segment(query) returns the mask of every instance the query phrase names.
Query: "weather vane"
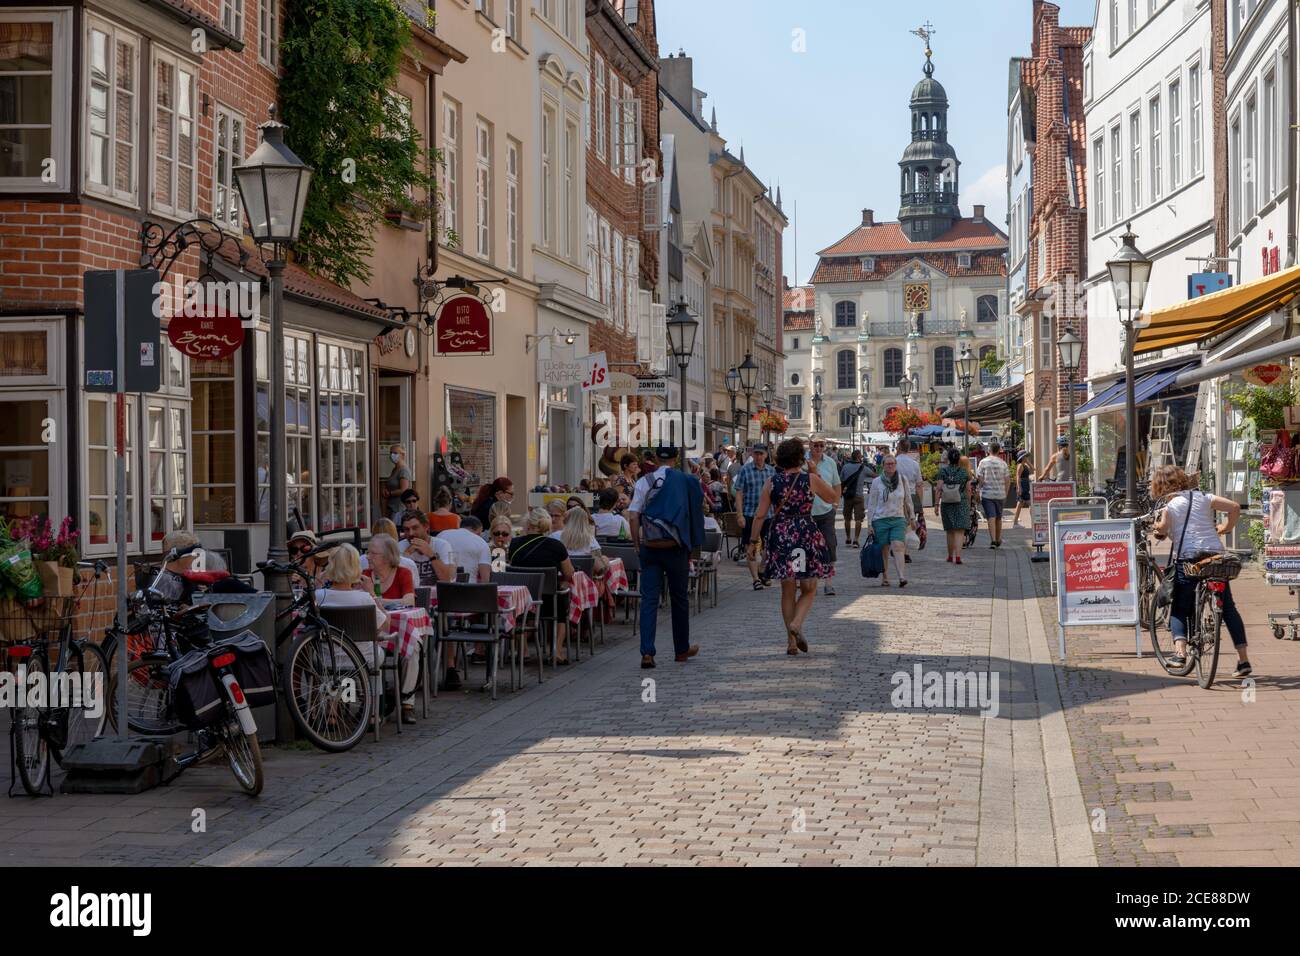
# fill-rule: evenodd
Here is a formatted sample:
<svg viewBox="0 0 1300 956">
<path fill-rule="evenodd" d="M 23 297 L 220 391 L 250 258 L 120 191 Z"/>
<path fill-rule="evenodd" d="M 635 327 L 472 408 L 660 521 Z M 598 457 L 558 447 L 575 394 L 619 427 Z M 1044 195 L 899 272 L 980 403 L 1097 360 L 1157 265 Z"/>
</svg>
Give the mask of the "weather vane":
<svg viewBox="0 0 1300 956">
<path fill-rule="evenodd" d="M 920 27 L 910 32 L 921 39 L 925 45 L 925 52 L 927 60 L 924 70 L 927 76 L 933 73 L 931 38 L 936 31 L 931 22 L 927 19 L 926 23 Z"/>
</svg>

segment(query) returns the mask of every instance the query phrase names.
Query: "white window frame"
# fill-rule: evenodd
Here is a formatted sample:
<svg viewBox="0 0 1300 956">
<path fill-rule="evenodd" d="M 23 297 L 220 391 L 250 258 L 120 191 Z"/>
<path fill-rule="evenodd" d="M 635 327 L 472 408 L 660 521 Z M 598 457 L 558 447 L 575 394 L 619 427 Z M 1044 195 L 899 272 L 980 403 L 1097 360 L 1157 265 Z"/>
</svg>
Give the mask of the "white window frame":
<svg viewBox="0 0 1300 956">
<path fill-rule="evenodd" d="M 1203 73 L 1199 57 L 1189 65 L 1188 80 L 1190 103 L 1189 130 L 1190 178 L 1194 178 L 1203 172 L 1203 132 L 1202 128 L 1203 116 Z"/>
<path fill-rule="evenodd" d="M 1259 202 L 1261 206 L 1271 200 L 1277 191 L 1275 183 L 1275 171 L 1278 165 L 1276 146 L 1277 110 L 1277 72 L 1271 63 L 1262 76 L 1262 120 L 1258 122 L 1259 140 L 1260 171 Z"/>
<path fill-rule="evenodd" d="M 77 523 L 82 530 L 83 557 L 107 555 L 116 552 L 116 428 L 115 395 L 83 392 L 80 411 L 84 453 L 81 460 L 80 477 L 83 492 Z M 136 395 L 126 395 L 127 491 L 127 507 L 128 549 L 140 554 L 140 498 L 138 492 L 140 477 L 140 446 L 138 438 Z M 90 492 L 91 451 L 106 451 L 105 495 L 93 495 L 95 500 L 105 501 L 105 543 L 92 543 L 89 516 L 92 496 Z M 89 428 L 91 404 L 105 405 L 106 445 L 91 445 Z"/>
<path fill-rule="evenodd" d="M 1038 340 L 1039 352 L 1039 370 L 1050 370 L 1052 366 L 1053 345 L 1051 331 L 1051 317 L 1044 315 L 1039 318 Z"/>
<path fill-rule="evenodd" d="M 520 249 L 520 193 L 519 164 L 522 151 L 519 142 L 508 136 L 506 151 L 506 216 L 507 238 L 507 266 L 510 271 L 517 273 L 521 270 Z"/>
<path fill-rule="evenodd" d="M 88 14 L 86 19 L 84 64 L 82 141 L 84 145 L 83 184 L 86 191 L 104 198 L 136 206 L 138 197 L 140 68 L 140 37 L 107 20 Z M 92 73 L 90 67 L 91 35 L 97 31 L 108 37 L 109 67 L 106 123 L 108 148 L 107 184 L 99 184 L 91 179 L 90 151 L 93 140 L 90 128 Z M 117 47 L 120 42 L 132 48 L 134 74 L 129 92 L 122 90 L 117 72 Z M 129 142 L 130 153 L 129 168 L 130 188 L 124 191 L 116 186 L 118 144 Z M 130 132 L 131 140 L 118 140 L 118 96 L 123 93 L 131 98 L 131 115 L 126 125 Z"/>
<path fill-rule="evenodd" d="M 585 232 L 587 280 L 586 289 L 588 298 L 596 301 L 600 301 L 599 283 L 600 279 L 600 251 L 598 243 L 599 231 L 597 215 L 593 207 L 588 204 L 585 208 Z"/>
<path fill-rule="evenodd" d="M 1139 108 L 1129 113 L 1127 119 L 1129 142 L 1130 182 L 1130 212 L 1135 213 L 1143 206 L 1142 178 L 1142 112 Z"/>
<path fill-rule="evenodd" d="M 244 29 L 244 0 L 221 0 L 221 22 L 223 28 L 242 41 Z"/>
<path fill-rule="evenodd" d="M 248 125 L 245 116 L 218 102 L 215 107 L 213 125 L 213 158 L 212 219 L 224 228 L 239 234 L 243 229 L 243 221 L 241 199 L 233 174 L 233 169 L 244 161 L 248 135 Z M 228 135 L 225 161 L 221 159 L 220 139 L 223 123 L 227 127 Z M 223 211 L 218 204 L 218 189 L 225 190 L 231 201 L 226 203 L 229 211 Z M 238 144 L 233 143 L 229 132 L 237 124 L 239 129 Z"/>
<path fill-rule="evenodd" d="M 197 112 L 197 87 L 198 67 L 190 61 L 176 56 L 154 45 L 151 61 L 149 141 L 151 154 L 149 192 L 149 205 L 154 212 L 179 220 L 191 218 L 197 210 L 198 182 L 198 157 L 201 126 Z M 160 63 L 171 64 L 174 81 L 172 115 L 172 199 L 171 203 L 160 202 L 156 196 L 159 165 L 163 158 L 155 151 L 158 140 L 157 116 L 158 112 L 158 67 Z M 187 199 L 188 205 L 182 205 L 179 193 L 179 172 L 181 167 L 180 146 L 180 78 L 183 71 L 190 75 L 191 90 L 189 95 L 191 111 L 189 118 L 193 124 L 190 161 L 192 195 Z"/>
<path fill-rule="evenodd" d="M 579 215 L 582 192 L 580 188 L 581 136 L 579 120 L 572 112 L 566 114 L 562 170 L 564 186 L 563 214 L 561 218 L 561 254 L 570 261 L 577 261 L 581 246 L 578 236 Z"/>
<path fill-rule="evenodd" d="M 1257 140 L 1259 124 L 1258 97 L 1256 91 L 1252 88 L 1246 97 L 1242 115 L 1242 140 L 1243 146 L 1242 169 L 1242 197 L 1243 201 L 1242 218 L 1243 225 L 1254 217 L 1259 207 L 1258 196 L 1259 153 Z"/>
<path fill-rule="evenodd" d="M 463 247 L 460 224 L 460 137 L 461 105 L 448 97 L 443 98 L 443 129 L 442 133 L 444 177 L 443 201 L 444 211 L 443 235 L 439 240 L 444 242 L 447 230 L 454 233 Z"/>
<path fill-rule="evenodd" d="M 54 182 L 43 182 L 40 174 L 28 177 L 0 177 L 0 192 L 48 193 L 67 192 L 71 186 L 71 130 L 67 118 L 72 116 L 72 11 L 68 9 L 14 9 L 0 8 L 0 23 L 51 23 L 51 46 L 52 50 L 50 124 L 32 123 L 11 124 L 11 128 L 50 128 L 50 158 L 54 160 Z M 24 71 L 24 75 L 40 74 L 45 71 Z"/>
<path fill-rule="evenodd" d="M 594 144 L 597 157 L 603 161 L 607 155 L 607 116 L 608 104 L 607 81 L 607 68 L 604 60 L 598 53 L 594 58 L 593 67 L 595 78 L 594 82 L 595 98 L 595 127 Z"/>
<path fill-rule="evenodd" d="M 621 78 L 611 69 L 609 73 L 609 124 L 610 128 L 609 163 L 610 167 L 615 173 L 619 173 L 619 168 L 622 161 L 622 112 L 619 101 L 619 93 L 622 83 Z"/>
<path fill-rule="evenodd" d="M 1183 121 L 1182 114 L 1182 95 L 1183 89 L 1181 77 L 1174 77 L 1168 84 L 1169 148 L 1170 156 L 1170 192 L 1176 191 L 1182 184 L 1183 161 L 1182 140 Z"/>
<path fill-rule="evenodd" d="M 615 327 L 622 329 L 627 328 L 626 301 L 626 261 L 624 237 L 618 230 L 611 230 L 612 239 L 611 256 L 613 275 L 613 286 L 611 294 L 611 310 Z"/>
<path fill-rule="evenodd" d="M 1242 132 L 1240 111 L 1238 110 L 1228 119 L 1228 157 L 1230 173 L 1229 178 L 1229 204 L 1230 214 L 1229 218 L 1230 234 L 1237 235 L 1241 231 L 1243 220 L 1242 213 L 1243 209 L 1242 152 Z"/>
<path fill-rule="evenodd" d="M 629 84 L 623 82 L 623 133 L 624 139 L 622 163 L 624 180 L 630 184 L 634 184 L 638 148 L 640 140 L 640 103 L 636 97 L 634 88 Z"/>
<path fill-rule="evenodd" d="M 159 545 L 167 533 L 176 530 L 187 530 L 193 528 L 192 509 L 193 488 L 192 455 L 192 404 L 188 397 L 179 398 L 150 393 L 147 397 L 139 426 L 142 446 L 140 452 L 142 465 L 140 474 L 142 503 L 149 505 L 150 513 L 154 499 L 159 498 L 164 501 L 162 536 L 156 540 Z M 149 445 L 149 413 L 154 409 L 162 411 L 163 423 L 163 444 L 158 450 Z M 172 417 L 175 411 L 183 411 L 185 418 L 183 433 L 185 446 L 179 449 L 172 446 Z M 152 457 L 155 453 L 163 456 L 163 489 L 152 488 Z M 175 468 L 174 461 L 179 457 L 184 463 L 184 488 L 174 488 Z M 155 550 L 152 527 L 142 529 L 143 553 Z M 178 526 L 173 520 L 175 506 L 178 501 L 183 509 L 182 523 Z M 141 506 L 141 516 L 146 510 Z"/>
<path fill-rule="evenodd" d="M 1094 231 L 1099 231 L 1105 227 L 1107 198 L 1106 187 L 1106 169 L 1105 134 L 1093 139 L 1094 192 L 1096 197 L 1089 203 L 1095 212 Z"/>
<path fill-rule="evenodd" d="M 196 431 L 194 419 L 191 413 L 190 432 L 191 455 L 195 454 L 194 449 L 200 436 L 212 436 L 219 440 L 229 440 L 234 452 L 233 479 L 231 483 L 205 481 L 197 483 L 191 459 L 191 509 L 193 509 L 193 499 L 198 488 L 228 490 L 235 502 L 231 521 L 239 522 L 243 509 L 243 498 L 241 489 L 243 485 L 242 470 L 244 460 L 242 430 L 243 413 L 241 403 L 236 400 L 232 416 L 232 425 L 229 429 L 211 427 Z M 201 378 L 205 381 L 230 382 L 232 393 L 236 396 L 240 395 L 241 384 L 245 381 L 240 361 L 232 361 L 229 375 L 204 374 Z M 190 362 L 187 369 L 187 380 L 190 386 L 189 391 L 193 394 L 194 367 Z M 228 523 L 222 517 L 214 521 L 203 521 L 201 525 Z M 207 451 L 211 454 L 211 445 Z"/>
<path fill-rule="evenodd" d="M 505 29 L 508 37 L 518 40 L 519 35 L 519 6 L 520 0 L 505 0 Z"/>
<path fill-rule="evenodd" d="M 475 200 L 476 224 L 476 255 L 485 261 L 491 261 L 493 248 L 492 235 L 492 164 L 493 133 L 490 125 L 480 117 L 476 122 L 475 135 L 476 139 Z"/>
<path fill-rule="evenodd" d="M 350 396 L 358 408 L 357 419 L 352 430 L 321 429 L 318 412 L 314 411 L 313 444 L 315 462 L 311 492 L 314 497 L 313 505 L 316 523 L 323 525 L 333 491 L 340 488 L 355 495 L 357 520 L 363 520 L 371 507 L 370 490 L 372 479 L 369 450 L 372 446 L 369 427 L 372 399 L 369 389 L 366 345 L 358 342 L 314 336 L 312 359 L 317 370 L 312 390 L 313 409 L 319 409 L 322 398 Z M 350 443 L 354 446 L 350 453 L 362 475 L 360 484 L 347 480 L 346 471 L 342 482 L 334 483 L 325 450 L 328 446 L 330 453 Z M 335 381 L 330 364 L 336 349 L 339 357 L 340 372 L 344 369 L 343 360 L 345 352 L 356 352 L 361 374 L 352 376 L 353 386 L 346 389 L 343 375 Z M 347 525 L 346 510 L 338 516 L 341 526 Z"/>
<path fill-rule="evenodd" d="M 624 300 L 623 305 L 628 331 L 635 335 L 639 329 L 639 318 L 637 312 L 637 305 L 639 282 L 640 242 L 634 238 L 629 237 L 624 242 L 625 260 Z"/>
<path fill-rule="evenodd" d="M 612 264 L 612 243 L 610 223 L 602 217 L 599 222 L 599 252 L 600 266 L 599 301 L 610 307 L 610 318 L 612 323 L 614 315 L 612 300 L 613 279 Z"/>
<path fill-rule="evenodd" d="M 279 15 L 278 0 L 259 0 L 258 49 L 257 54 L 259 63 L 273 70 L 278 69 L 279 37 Z"/>
<path fill-rule="evenodd" d="M 1123 200 L 1123 171 L 1122 130 L 1120 122 L 1115 122 L 1108 129 L 1110 141 L 1112 181 L 1110 197 L 1113 221 L 1117 223 L 1121 221 L 1124 215 Z"/>
<path fill-rule="evenodd" d="M 46 354 L 47 370 L 44 375 L 24 376 L 10 376 L 0 375 L 0 390 L 13 386 L 57 386 L 62 380 L 61 370 L 64 362 L 62 323 L 56 321 L 18 320 L 0 319 L 0 333 L 39 331 L 44 332 L 46 337 Z"/>
<path fill-rule="evenodd" d="M 548 99 L 544 99 L 542 109 L 541 140 L 540 148 L 541 160 L 541 223 L 540 234 L 541 246 L 554 253 L 558 243 L 557 230 L 557 177 L 556 173 L 559 120 L 557 105 Z"/>
<path fill-rule="evenodd" d="M 1151 179 L 1150 186 L 1151 202 L 1158 201 L 1163 194 L 1162 188 L 1163 174 L 1162 162 L 1163 158 L 1163 146 L 1162 142 L 1163 130 L 1160 95 L 1158 94 L 1148 100 L 1147 107 L 1150 173 Z"/>
</svg>

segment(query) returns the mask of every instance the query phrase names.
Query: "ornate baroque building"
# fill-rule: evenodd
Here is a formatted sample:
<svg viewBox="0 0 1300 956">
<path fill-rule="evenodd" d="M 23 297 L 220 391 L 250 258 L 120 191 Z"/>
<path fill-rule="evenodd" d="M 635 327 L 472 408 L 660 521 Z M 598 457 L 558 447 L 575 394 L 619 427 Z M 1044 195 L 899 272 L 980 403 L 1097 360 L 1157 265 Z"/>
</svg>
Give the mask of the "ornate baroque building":
<svg viewBox="0 0 1300 956">
<path fill-rule="evenodd" d="M 1007 236 L 984 217 L 984 206 L 974 206 L 972 217 L 962 217 L 959 207 L 959 160 L 948 138 L 948 99 L 927 52 L 924 77 L 915 87 L 910 100 L 911 139 L 901 158 L 900 212 L 898 222 L 877 222 L 869 208 L 853 231 L 819 253 L 820 260 L 813 276 L 816 322 L 811 351 L 812 387 L 787 387 L 787 391 L 804 393 L 805 418 L 813 418 L 807 407 L 817 389 L 823 394 L 822 428 L 831 438 L 848 442 L 857 432 L 878 431 L 885 415 L 904 402 L 900 383 L 911 381 L 911 405 L 924 410 L 943 409 L 962 402 L 956 361 L 966 346 L 977 359 L 995 353 L 999 317 L 1005 313 Z M 977 368 L 971 388 L 972 398 L 997 381 Z M 858 404 L 866 407 L 866 419 L 857 420 L 853 411 Z"/>
</svg>

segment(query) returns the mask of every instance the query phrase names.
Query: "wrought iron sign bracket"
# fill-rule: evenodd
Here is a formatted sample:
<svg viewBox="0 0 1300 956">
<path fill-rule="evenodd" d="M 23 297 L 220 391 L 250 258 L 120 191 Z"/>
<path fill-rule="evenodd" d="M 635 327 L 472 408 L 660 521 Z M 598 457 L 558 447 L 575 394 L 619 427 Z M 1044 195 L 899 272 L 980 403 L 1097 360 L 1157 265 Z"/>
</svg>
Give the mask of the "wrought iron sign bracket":
<svg viewBox="0 0 1300 956">
<path fill-rule="evenodd" d="M 165 278 L 179 257 L 192 248 L 197 248 L 202 265 L 196 281 L 217 277 L 212 270 L 213 257 L 227 241 L 234 241 L 238 252 L 238 267 L 243 270 L 249 258 L 248 250 L 232 235 L 226 232 L 213 220 L 200 217 L 183 222 L 168 231 L 163 224 L 147 220 L 142 222 L 140 230 L 140 252 L 139 263 L 141 267 L 159 269 L 161 278 Z"/>
<path fill-rule="evenodd" d="M 452 297 L 460 295 L 468 295 L 480 300 L 491 310 L 496 290 L 488 288 L 488 284 L 509 285 L 508 277 L 496 277 L 476 280 L 457 275 L 441 280 L 434 277 L 434 270 L 430 262 L 417 269 L 417 274 L 413 281 L 417 289 L 417 317 L 423 321 L 419 331 L 430 336 L 434 334 L 434 318 L 439 307 Z"/>
</svg>

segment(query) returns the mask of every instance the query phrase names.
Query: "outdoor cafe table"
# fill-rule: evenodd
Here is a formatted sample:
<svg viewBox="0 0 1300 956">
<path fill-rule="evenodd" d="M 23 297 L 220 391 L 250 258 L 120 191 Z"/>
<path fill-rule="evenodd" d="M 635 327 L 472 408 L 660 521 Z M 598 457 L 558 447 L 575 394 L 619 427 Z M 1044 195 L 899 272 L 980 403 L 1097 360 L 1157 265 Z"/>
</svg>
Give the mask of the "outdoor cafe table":
<svg viewBox="0 0 1300 956">
<path fill-rule="evenodd" d="M 571 623 L 577 624 L 585 610 L 596 608 L 600 599 L 600 590 L 594 580 L 583 571 L 575 571 L 569 599 L 569 618 Z"/>
<path fill-rule="evenodd" d="M 526 615 L 531 608 L 531 593 L 526 585 L 498 585 L 498 607 L 501 612 L 501 629 L 505 631 L 513 630 L 518 617 Z M 438 604 L 436 585 L 431 596 L 431 611 L 436 612 Z"/>
<path fill-rule="evenodd" d="M 605 576 L 597 581 L 597 583 L 608 603 L 613 606 L 616 595 L 626 592 L 629 588 L 629 582 L 624 562 L 622 558 L 612 558 L 609 563 L 609 567 Z"/>
<path fill-rule="evenodd" d="M 390 627 L 388 639 L 384 643 L 385 651 L 391 651 L 396 645 L 400 658 L 408 659 L 417 655 L 420 638 L 426 638 L 432 634 L 432 622 L 428 613 L 423 607 L 413 606 L 390 610 Z"/>
</svg>

